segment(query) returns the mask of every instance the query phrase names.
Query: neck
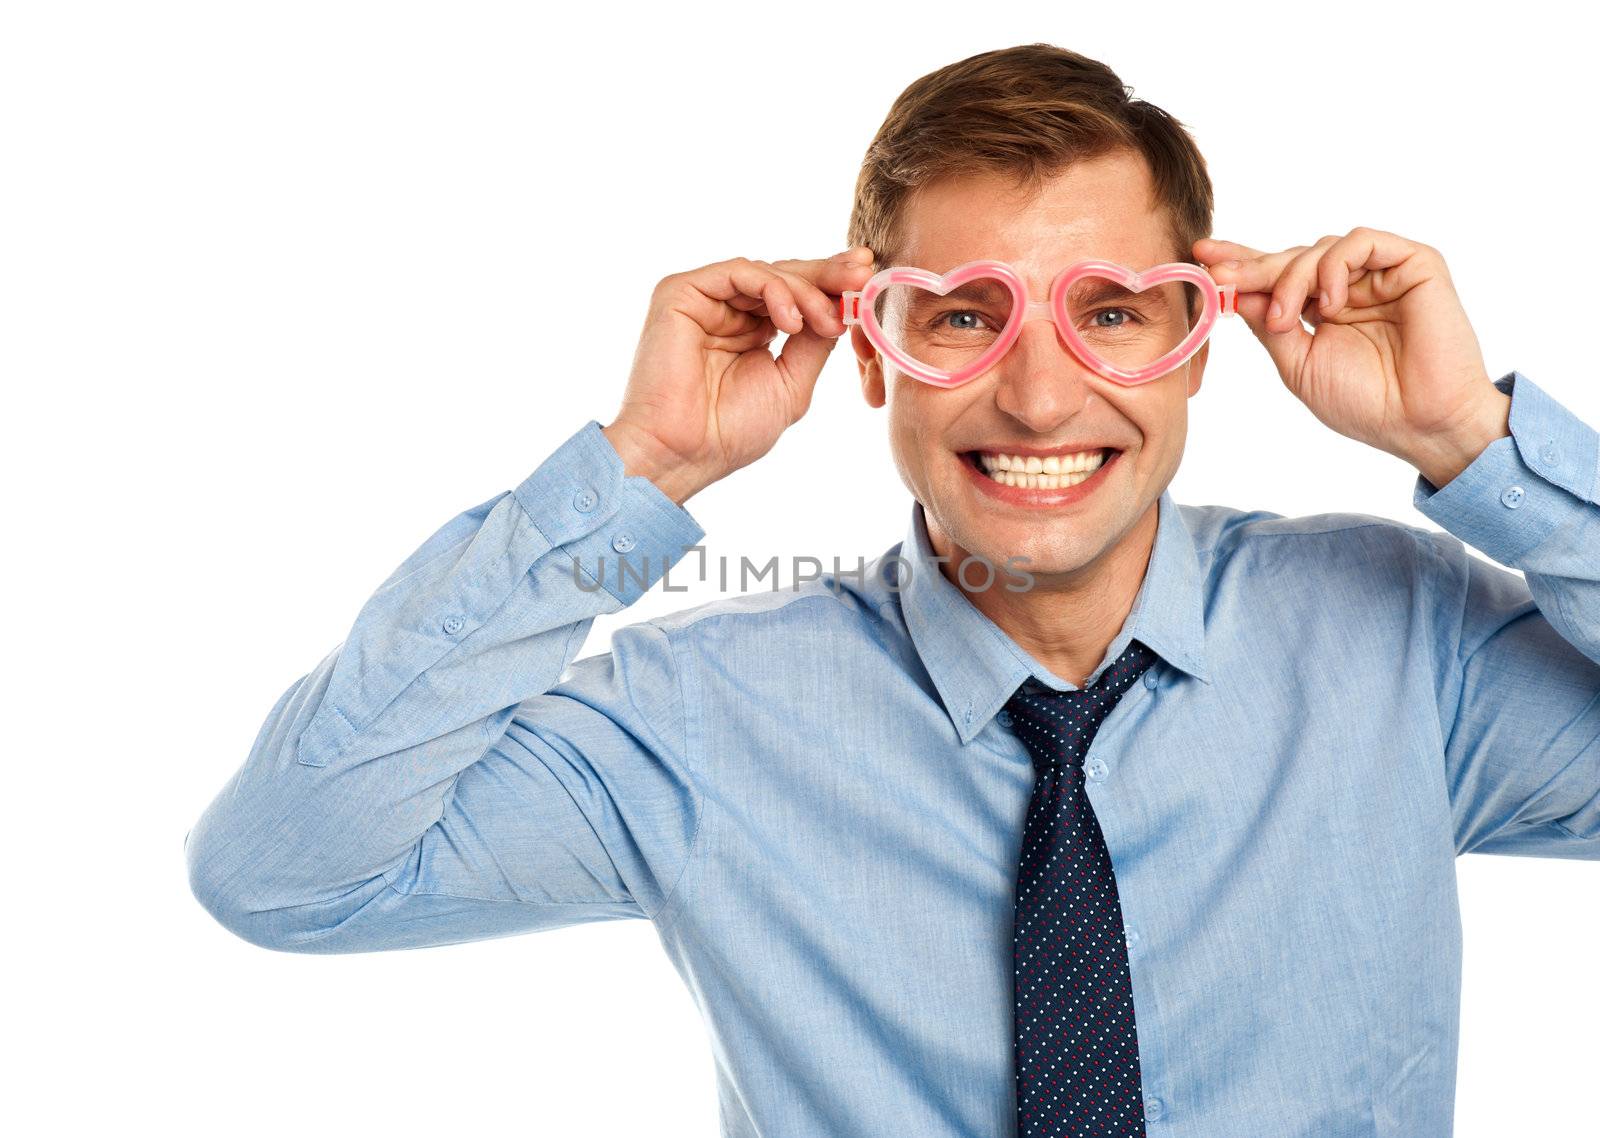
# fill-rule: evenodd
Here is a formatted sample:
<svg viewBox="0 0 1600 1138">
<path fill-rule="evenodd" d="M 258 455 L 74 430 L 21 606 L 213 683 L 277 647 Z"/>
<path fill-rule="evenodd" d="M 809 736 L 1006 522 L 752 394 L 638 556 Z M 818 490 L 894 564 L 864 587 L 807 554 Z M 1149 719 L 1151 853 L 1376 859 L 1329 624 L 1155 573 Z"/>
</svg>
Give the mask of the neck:
<svg viewBox="0 0 1600 1138">
<path fill-rule="evenodd" d="M 1125 623 L 1138 594 L 1152 554 L 1160 504 L 1153 502 L 1138 522 L 1121 539 L 1092 562 L 1068 573 L 1034 574 L 1034 586 L 1022 592 L 1007 590 L 1005 574 L 981 592 L 963 586 L 955 570 L 970 553 L 955 543 L 923 512 L 933 552 L 946 556 L 940 570 L 975 606 L 1035 659 L 1060 678 L 1083 688 Z"/>
</svg>

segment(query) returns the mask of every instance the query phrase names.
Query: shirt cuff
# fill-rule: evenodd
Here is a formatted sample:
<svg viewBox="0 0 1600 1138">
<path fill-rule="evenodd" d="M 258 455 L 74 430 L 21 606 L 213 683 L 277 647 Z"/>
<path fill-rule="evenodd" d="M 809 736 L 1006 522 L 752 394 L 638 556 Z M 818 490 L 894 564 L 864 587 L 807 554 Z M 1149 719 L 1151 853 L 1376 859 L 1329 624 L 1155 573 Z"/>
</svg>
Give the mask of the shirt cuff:
<svg viewBox="0 0 1600 1138">
<path fill-rule="evenodd" d="M 705 534 L 692 515 L 643 475 L 625 475 L 624 461 L 601 430 L 600 422 L 591 419 L 568 439 L 513 491 L 524 511 L 552 548 L 565 547 L 562 555 L 575 558 L 579 569 L 603 586 L 625 606 L 638 599 Z"/>
<path fill-rule="evenodd" d="M 1510 394 L 1509 434 L 1493 441 L 1445 487 L 1437 488 L 1419 473 L 1414 487 L 1413 506 L 1435 523 L 1504 565 L 1514 566 L 1560 526 L 1583 524 L 1592 513 L 1600 480 L 1600 434 L 1521 373 L 1515 370 L 1493 382 L 1500 391 Z"/>
</svg>

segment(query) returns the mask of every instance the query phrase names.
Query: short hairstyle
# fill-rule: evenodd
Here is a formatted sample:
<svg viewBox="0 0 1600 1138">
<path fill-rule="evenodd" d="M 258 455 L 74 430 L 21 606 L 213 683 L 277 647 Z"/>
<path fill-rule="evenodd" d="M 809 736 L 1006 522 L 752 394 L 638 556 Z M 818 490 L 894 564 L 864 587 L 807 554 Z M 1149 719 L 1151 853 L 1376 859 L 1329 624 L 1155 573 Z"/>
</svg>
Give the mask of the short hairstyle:
<svg viewBox="0 0 1600 1138">
<path fill-rule="evenodd" d="M 976 54 L 915 79 L 896 99 L 867 150 L 857 182 L 846 243 L 870 247 L 878 269 L 897 263 L 903 242 L 902 219 L 906 204 L 918 189 L 946 176 L 987 173 L 1013 176 L 1015 188 L 1031 193 L 1074 163 L 1129 148 L 1143 155 L 1150 169 L 1157 206 L 1167 211 L 1176 260 L 1193 262 L 1193 242 L 1211 234 L 1214 204 L 1212 184 L 1203 158 L 1184 124 L 1151 103 L 1132 97 L 1132 92 L 1107 65 L 1049 43 L 1032 43 Z"/>
</svg>

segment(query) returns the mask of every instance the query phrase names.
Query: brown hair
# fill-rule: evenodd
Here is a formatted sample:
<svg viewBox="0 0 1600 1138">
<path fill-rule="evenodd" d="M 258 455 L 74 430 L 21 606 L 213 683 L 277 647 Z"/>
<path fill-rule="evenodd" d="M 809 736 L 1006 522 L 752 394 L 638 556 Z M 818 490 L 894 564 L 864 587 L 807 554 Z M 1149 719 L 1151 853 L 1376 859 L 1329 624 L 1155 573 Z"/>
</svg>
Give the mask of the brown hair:
<svg viewBox="0 0 1600 1138">
<path fill-rule="evenodd" d="M 1011 174 L 1016 188 L 1030 193 L 1074 162 L 1129 148 L 1142 154 L 1150 167 L 1157 204 L 1167 210 L 1177 260 L 1193 262 L 1193 242 L 1212 233 L 1213 187 L 1203 158 L 1184 124 L 1149 102 L 1132 98 L 1132 92 L 1107 65 L 1049 43 L 1032 43 L 976 54 L 916 79 L 896 99 L 866 152 L 856 186 L 847 239 L 849 245 L 864 244 L 874 251 L 876 269 L 895 263 L 903 237 L 899 227 L 906 204 L 917 190 L 944 176 L 980 173 Z"/>
</svg>

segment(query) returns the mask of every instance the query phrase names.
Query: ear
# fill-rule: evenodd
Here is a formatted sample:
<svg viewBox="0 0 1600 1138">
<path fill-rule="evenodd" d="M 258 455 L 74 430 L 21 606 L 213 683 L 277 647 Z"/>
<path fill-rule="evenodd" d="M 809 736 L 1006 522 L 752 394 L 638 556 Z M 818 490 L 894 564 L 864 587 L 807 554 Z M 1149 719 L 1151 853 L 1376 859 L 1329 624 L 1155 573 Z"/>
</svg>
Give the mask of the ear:
<svg viewBox="0 0 1600 1138">
<path fill-rule="evenodd" d="M 851 347 L 857 358 L 864 398 L 870 407 L 882 408 L 886 401 L 886 392 L 881 358 L 873 347 L 860 326 L 854 325 L 850 327 Z"/>
<path fill-rule="evenodd" d="M 1209 337 L 1189 362 L 1189 370 L 1187 397 L 1193 397 L 1200 388 L 1205 367 L 1209 352 L 1210 342 Z"/>
</svg>

